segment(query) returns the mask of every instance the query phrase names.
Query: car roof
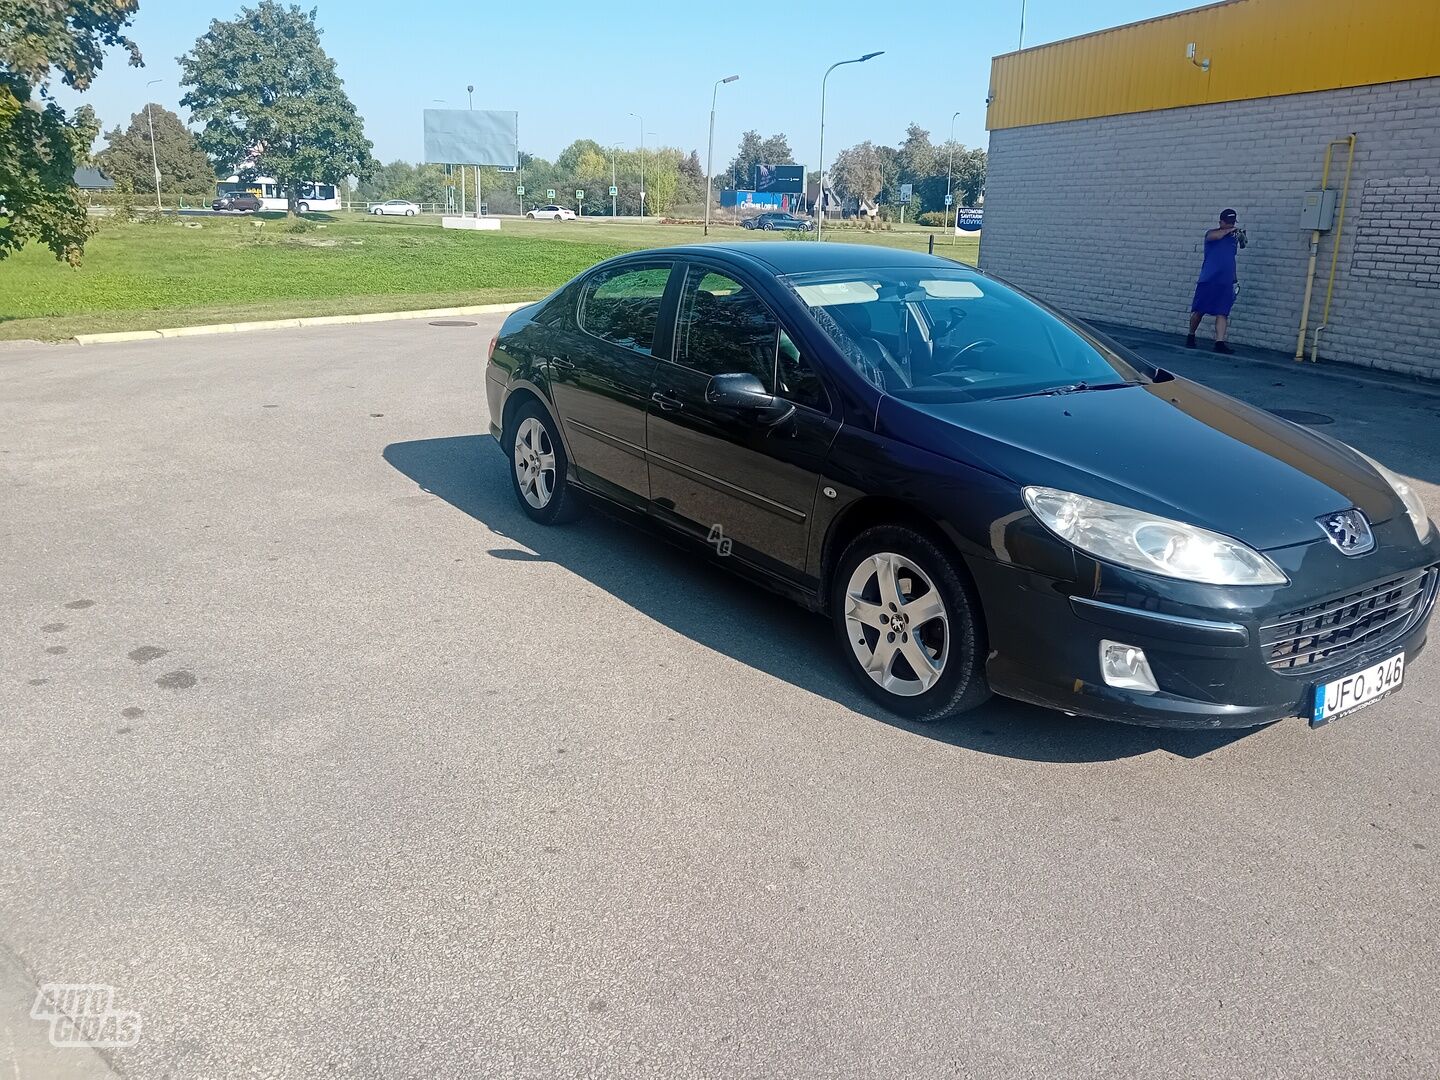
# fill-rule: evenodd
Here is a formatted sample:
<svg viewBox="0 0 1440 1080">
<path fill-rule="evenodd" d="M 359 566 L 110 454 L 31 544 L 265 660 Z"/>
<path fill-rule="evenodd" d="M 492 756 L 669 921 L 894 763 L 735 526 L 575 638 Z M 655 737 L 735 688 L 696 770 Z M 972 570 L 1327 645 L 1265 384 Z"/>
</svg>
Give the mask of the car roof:
<svg viewBox="0 0 1440 1080">
<path fill-rule="evenodd" d="M 785 275 L 836 270 L 915 267 L 920 268 L 973 269 L 944 258 L 880 245 L 815 241 L 794 241 L 790 242 L 720 243 L 681 246 L 645 251 L 645 255 L 681 255 L 700 256 L 720 254 Z"/>
</svg>

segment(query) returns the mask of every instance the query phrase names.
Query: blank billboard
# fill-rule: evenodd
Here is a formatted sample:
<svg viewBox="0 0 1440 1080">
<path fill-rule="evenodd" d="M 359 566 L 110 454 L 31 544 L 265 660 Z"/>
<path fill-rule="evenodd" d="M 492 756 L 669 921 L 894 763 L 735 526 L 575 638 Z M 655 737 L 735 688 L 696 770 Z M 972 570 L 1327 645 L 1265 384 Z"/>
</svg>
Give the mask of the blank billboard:
<svg viewBox="0 0 1440 1080">
<path fill-rule="evenodd" d="M 427 109 L 423 111 L 424 133 L 424 162 L 429 163 L 490 166 L 514 166 L 518 164 L 518 113 L 514 111 Z"/>
<path fill-rule="evenodd" d="M 792 194 L 800 194 L 804 192 L 805 179 L 803 166 L 757 164 L 753 166 L 752 189 L 757 192 Z"/>
</svg>

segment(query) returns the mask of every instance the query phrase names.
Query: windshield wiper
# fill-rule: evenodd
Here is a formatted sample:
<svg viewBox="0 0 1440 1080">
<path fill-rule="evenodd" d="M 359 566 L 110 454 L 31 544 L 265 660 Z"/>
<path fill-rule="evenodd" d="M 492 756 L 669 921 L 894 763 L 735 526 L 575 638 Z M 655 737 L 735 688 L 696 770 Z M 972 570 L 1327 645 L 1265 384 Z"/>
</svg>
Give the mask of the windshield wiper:
<svg viewBox="0 0 1440 1080">
<path fill-rule="evenodd" d="M 1041 396 L 1056 396 L 1080 392 L 1104 390 L 1142 385 L 1140 381 L 1130 381 L 1103 383 L 1090 383 L 1082 382 L 1043 389 L 1020 394 L 1001 397 L 993 400 L 1013 400 Z"/>
</svg>

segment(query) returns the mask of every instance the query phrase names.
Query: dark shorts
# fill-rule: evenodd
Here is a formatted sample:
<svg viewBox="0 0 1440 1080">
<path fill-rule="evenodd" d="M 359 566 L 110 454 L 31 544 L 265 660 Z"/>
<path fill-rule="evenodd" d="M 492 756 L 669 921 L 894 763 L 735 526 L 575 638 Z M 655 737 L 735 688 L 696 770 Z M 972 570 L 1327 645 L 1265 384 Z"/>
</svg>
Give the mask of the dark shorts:
<svg viewBox="0 0 1440 1080">
<path fill-rule="evenodd" d="M 1212 315 L 1229 315 L 1234 304 L 1236 293 L 1236 284 L 1229 282 L 1199 282 L 1196 287 L 1191 309 L 1193 313 Z"/>
</svg>

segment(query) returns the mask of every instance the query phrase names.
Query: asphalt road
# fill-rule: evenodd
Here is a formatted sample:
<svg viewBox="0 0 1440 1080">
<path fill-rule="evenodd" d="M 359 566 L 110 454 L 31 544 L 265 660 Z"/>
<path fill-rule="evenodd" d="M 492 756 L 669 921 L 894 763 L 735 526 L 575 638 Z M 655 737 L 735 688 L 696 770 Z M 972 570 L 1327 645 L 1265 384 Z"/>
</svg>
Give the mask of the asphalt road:
<svg viewBox="0 0 1440 1080">
<path fill-rule="evenodd" d="M 921 729 L 884 718 L 844 681 L 823 622 L 603 516 L 544 531 L 514 508 L 501 455 L 487 438 L 481 369 L 494 318 L 466 328 L 403 322 L 86 347 L 21 345 L 0 351 L 0 761 L 0 1060 L 22 1075 L 524 1077 L 1427 1077 L 1440 1073 L 1440 804 L 1440 649 L 1407 667 L 1404 694 L 1316 732 L 1297 720 L 1241 736 L 1168 734 L 1078 720 L 1000 701 L 967 718 Z M 1253 399 L 1334 414 L 1331 430 L 1416 478 L 1440 512 L 1440 400 L 1406 386 L 1176 354 L 1175 363 Z M 38 982 L 103 983 L 144 1022 L 138 1044 L 99 1051 L 53 1049 L 28 1007 Z"/>
</svg>

